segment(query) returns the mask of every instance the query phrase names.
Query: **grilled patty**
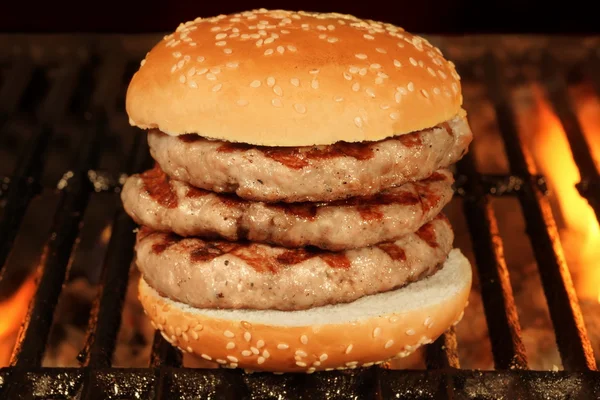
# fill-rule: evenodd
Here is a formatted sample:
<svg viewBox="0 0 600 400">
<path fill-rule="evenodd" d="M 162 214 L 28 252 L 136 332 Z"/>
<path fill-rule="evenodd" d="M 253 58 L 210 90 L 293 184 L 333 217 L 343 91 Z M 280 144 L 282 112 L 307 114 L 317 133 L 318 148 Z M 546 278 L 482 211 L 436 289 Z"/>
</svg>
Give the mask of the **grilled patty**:
<svg viewBox="0 0 600 400">
<path fill-rule="evenodd" d="M 452 248 L 453 232 L 448 220 L 441 214 L 415 232 L 408 234 L 393 242 L 381 243 L 374 246 L 338 252 L 331 252 L 308 248 L 289 249 L 250 242 L 209 241 L 196 238 L 183 238 L 172 233 L 157 232 L 144 228 L 139 231 L 136 244 L 137 264 L 146 281 L 162 295 L 198 308 L 299 310 L 323 305 L 350 302 L 363 296 L 395 289 L 434 273 L 443 262 Z"/>
<path fill-rule="evenodd" d="M 437 215 L 452 198 L 453 175 L 448 170 L 439 170 L 425 180 L 386 190 L 374 196 L 362 196 L 329 203 L 268 203 L 246 201 L 234 195 L 218 194 L 193 187 L 185 183 L 171 179 L 156 165 L 152 170 L 129 177 L 123 186 L 122 199 L 126 211 L 137 223 L 159 231 L 171 231 L 182 236 L 196 236 L 204 238 L 223 238 L 234 241 L 247 240 L 289 247 L 313 246 L 328 250 L 339 250 L 369 246 L 377 243 L 397 240 L 402 236 L 416 230 Z"/>
<path fill-rule="evenodd" d="M 375 142 L 353 143 L 337 143 L 332 145 L 305 147 L 264 147 L 210 140 L 197 135 L 170 136 L 157 130 L 149 130 L 148 141 L 152 156 L 169 176 L 197 187 L 215 192 L 234 193 L 246 200 L 269 202 L 306 202 L 333 201 L 356 196 L 370 196 L 389 188 L 426 178 L 439 169 L 447 167 L 462 158 L 473 137 L 465 117 L 457 117 L 436 127 Z"/>
</svg>

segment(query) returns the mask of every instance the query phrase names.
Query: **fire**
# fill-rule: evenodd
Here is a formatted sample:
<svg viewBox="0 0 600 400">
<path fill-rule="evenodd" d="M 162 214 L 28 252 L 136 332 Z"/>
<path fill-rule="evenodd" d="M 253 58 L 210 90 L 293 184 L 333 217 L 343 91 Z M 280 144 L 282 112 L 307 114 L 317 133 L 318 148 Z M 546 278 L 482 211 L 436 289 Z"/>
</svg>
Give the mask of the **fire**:
<svg viewBox="0 0 600 400">
<path fill-rule="evenodd" d="M 578 296 L 583 299 L 597 299 L 600 303 L 600 269 L 594 267 L 600 256 L 600 228 L 594 212 L 585 198 L 581 196 L 575 185 L 580 181 L 579 171 L 572 157 L 563 127 L 542 94 L 538 89 L 534 94 L 535 101 L 536 125 L 534 137 L 529 139 L 539 172 L 545 176 L 548 186 L 557 202 L 558 209 L 557 222 L 566 256 L 574 279 Z M 591 147 L 600 148 L 600 125 L 591 124 L 591 118 L 597 118 L 595 114 L 590 112 L 578 115 L 582 120 L 582 125 L 586 132 L 588 141 L 596 140 Z"/>
<path fill-rule="evenodd" d="M 8 365 L 19 329 L 27 314 L 29 303 L 35 292 L 37 284 L 36 281 L 37 274 L 32 274 L 24 281 L 20 287 L 11 297 L 6 299 L 0 303 L 0 366 L 4 366 Z"/>
</svg>

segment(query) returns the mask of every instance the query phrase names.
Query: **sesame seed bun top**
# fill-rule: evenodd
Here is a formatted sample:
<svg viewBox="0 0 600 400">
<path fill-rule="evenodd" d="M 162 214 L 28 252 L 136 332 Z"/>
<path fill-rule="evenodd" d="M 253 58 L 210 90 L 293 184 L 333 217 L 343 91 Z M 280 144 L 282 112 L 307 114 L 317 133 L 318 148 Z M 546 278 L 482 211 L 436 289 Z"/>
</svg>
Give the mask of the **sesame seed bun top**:
<svg viewBox="0 0 600 400">
<path fill-rule="evenodd" d="M 175 33 L 168 35 L 151 50 L 132 79 L 126 96 L 126 108 L 132 125 L 145 129 L 158 129 L 170 135 L 196 133 L 208 138 L 268 146 L 297 146 L 378 140 L 434 126 L 463 113 L 460 80 L 453 63 L 443 58 L 441 52 L 424 39 L 389 24 L 359 19 L 350 15 L 258 10 L 191 21 L 180 25 Z"/>
</svg>

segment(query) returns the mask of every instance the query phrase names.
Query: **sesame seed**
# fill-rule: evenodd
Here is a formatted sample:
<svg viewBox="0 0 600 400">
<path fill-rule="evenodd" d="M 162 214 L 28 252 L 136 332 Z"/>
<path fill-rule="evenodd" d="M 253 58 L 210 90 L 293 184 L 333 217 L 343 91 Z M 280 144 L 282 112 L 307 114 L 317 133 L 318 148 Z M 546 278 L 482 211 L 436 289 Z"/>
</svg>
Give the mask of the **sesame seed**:
<svg viewBox="0 0 600 400">
<path fill-rule="evenodd" d="M 288 30 L 281 30 L 280 32 L 283 34 L 288 34 L 291 32 Z"/>
<path fill-rule="evenodd" d="M 442 93 L 441 92 L 439 88 L 437 87 L 436 86 L 433 90 L 434 94 L 438 95 Z"/>
<path fill-rule="evenodd" d="M 430 67 L 427 67 L 427 70 L 430 74 L 431 75 L 435 77 L 436 75 L 435 71 Z"/>
<path fill-rule="evenodd" d="M 410 56 L 409 61 L 413 66 L 417 66 L 418 64 L 416 60 L 412 57 L 411 58 Z"/>
<path fill-rule="evenodd" d="M 446 78 L 447 80 L 447 75 L 443 72 L 444 71 L 438 70 L 438 74 L 441 78 L 445 80 Z"/>
<path fill-rule="evenodd" d="M 256 346 L 259 349 L 263 347 L 264 347 L 265 343 L 264 340 L 260 339 L 262 340 L 258 340 Z"/>
<path fill-rule="evenodd" d="M 335 43 L 338 42 L 339 39 L 336 37 L 329 37 L 328 39 L 327 37 L 327 42 L 331 43 Z"/>
<path fill-rule="evenodd" d="M 271 102 L 274 107 L 281 108 L 283 105 L 280 99 L 276 98 L 274 100 L 273 98 Z"/>
<path fill-rule="evenodd" d="M 197 83 L 194 81 L 190 81 L 192 80 L 188 81 L 188 85 L 190 88 L 197 89 L 198 87 Z"/>
<path fill-rule="evenodd" d="M 216 362 L 223 365 L 227 363 L 227 361 L 225 360 L 220 359 L 216 359 Z"/>
<path fill-rule="evenodd" d="M 404 44 L 405 43 L 399 42 L 397 44 L 398 47 L 403 48 L 405 47 Z"/>
<path fill-rule="evenodd" d="M 359 68 L 355 66 L 351 66 L 349 69 L 349 72 L 353 74 L 357 73 L 361 70 Z"/>
<path fill-rule="evenodd" d="M 323 353 L 319 358 L 320 361 L 323 362 L 327 360 L 328 359 L 328 355 L 325 353 Z"/>
<path fill-rule="evenodd" d="M 189 332 L 191 333 L 190 334 L 194 340 L 198 340 L 199 336 L 197 332 L 193 330 Z"/>
<path fill-rule="evenodd" d="M 301 350 L 297 350 L 295 353 L 296 356 L 305 357 L 307 357 L 307 353 L 305 351 Z"/>
<path fill-rule="evenodd" d="M 289 345 L 288 345 L 284 343 L 281 343 L 277 345 L 277 348 L 280 350 L 285 350 L 289 348 Z"/>
<path fill-rule="evenodd" d="M 255 80 L 250 83 L 250 87 L 257 88 L 261 86 L 261 82 L 259 80 Z"/>
<path fill-rule="evenodd" d="M 327 38 L 327 35 L 325 34 L 321 34 L 317 37 L 319 37 L 319 39 L 323 40 Z"/>
<path fill-rule="evenodd" d="M 377 97 L 376 96 L 373 90 L 369 88 L 364 91 L 368 94 L 367 95 L 373 98 Z"/>
<path fill-rule="evenodd" d="M 257 362 L 259 365 L 264 363 L 265 362 L 265 358 L 263 357 L 258 357 Z"/>
<path fill-rule="evenodd" d="M 296 361 L 296 365 L 298 365 L 300 367 L 305 367 L 308 365 L 304 362 L 300 361 Z"/>
<path fill-rule="evenodd" d="M 425 89 L 421 89 L 420 91 L 422 95 L 426 98 L 429 98 L 429 94 L 428 93 Z"/>
<path fill-rule="evenodd" d="M 268 86 L 271 87 L 273 87 L 275 84 L 275 78 L 273 77 L 268 77 L 266 81 Z"/>
<path fill-rule="evenodd" d="M 301 343 L 306 345 L 308 342 L 308 337 L 306 335 L 302 335 L 300 338 Z"/>
<path fill-rule="evenodd" d="M 244 338 L 246 342 L 250 342 L 251 338 L 251 336 L 250 332 L 245 332 L 244 334 Z"/>
<path fill-rule="evenodd" d="M 453 93 L 458 93 L 458 87 L 457 83 L 453 82 L 452 85 L 452 90 L 455 92 Z"/>
<path fill-rule="evenodd" d="M 402 66 L 401 62 L 395 59 L 394 60 L 393 62 L 395 67 L 400 68 Z"/>
<path fill-rule="evenodd" d="M 352 81 L 352 76 L 348 73 L 347 72 L 343 72 L 343 75 L 345 79 L 350 81 L 351 79 Z"/>
<path fill-rule="evenodd" d="M 379 336 L 381 332 L 381 328 L 380 327 L 376 327 L 373 332 L 373 337 L 375 338 Z"/>
<path fill-rule="evenodd" d="M 219 74 L 221 71 L 222 70 L 218 67 L 212 67 L 211 69 L 210 67 L 210 72 L 215 74 Z"/>
<path fill-rule="evenodd" d="M 171 69 L 171 73 L 173 73 L 177 70 L 177 66 L 176 64 L 172 66 Z"/>
<path fill-rule="evenodd" d="M 216 80 L 216 76 L 212 73 L 207 73 L 206 76 L 207 79 L 212 81 Z"/>
<path fill-rule="evenodd" d="M 283 95 L 283 92 L 280 86 L 277 85 L 273 87 L 273 90 L 276 95 L 281 96 Z"/>
<path fill-rule="evenodd" d="M 270 355 L 269 351 L 265 349 L 262 354 L 263 357 L 265 358 L 269 358 L 270 356 Z"/>
<path fill-rule="evenodd" d="M 320 71 L 320 69 L 311 69 L 309 72 L 309 73 L 315 75 L 313 74 L 318 74 Z"/>
<path fill-rule="evenodd" d="M 177 68 L 180 69 L 182 68 L 185 63 L 185 60 L 180 60 L 177 64 Z"/>
<path fill-rule="evenodd" d="M 287 47 L 289 51 L 293 52 L 297 51 L 297 48 L 296 47 L 292 45 L 288 45 Z"/>
<path fill-rule="evenodd" d="M 385 49 L 381 48 L 376 48 L 376 51 L 383 54 L 385 54 L 388 52 Z"/>
<path fill-rule="evenodd" d="M 232 54 L 232 49 L 228 48 L 227 48 L 223 50 L 224 53 L 230 55 L 228 54 Z"/>
<path fill-rule="evenodd" d="M 252 355 L 252 352 L 248 350 L 244 350 L 240 353 L 244 356 L 247 357 Z"/>
<path fill-rule="evenodd" d="M 205 57 L 202 56 L 198 56 L 197 59 L 197 61 L 201 63 L 205 61 Z"/>
<path fill-rule="evenodd" d="M 374 362 L 367 362 L 369 363 L 365 363 L 361 366 L 366 367 L 370 367 L 374 365 Z"/>
<path fill-rule="evenodd" d="M 268 44 L 273 43 L 275 39 L 271 37 L 269 38 L 268 38 L 264 40 L 264 44 Z"/>
<path fill-rule="evenodd" d="M 355 117 L 354 120 L 355 125 L 359 128 L 361 128 L 363 126 L 363 122 L 361 118 L 362 117 Z"/>
<path fill-rule="evenodd" d="M 176 58 L 180 58 L 182 56 L 181 52 L 173 52 L 172 55 Z"/>
<path fill-rule="evenodd" d="M 299 87 L 300 83 L 299 79 L 297 78 L 291 78 L 290 81 L 293 86 L 298 87 Z"/>
<path fill-rule="evenodd" d="M 315 372 L 316 370 L 316 368 L 312 367 L 310 367 L 306 372 L 307 374 L 311 374 Z"/>
<path fill-rule="evenodd" d="M 193 349 L 189 346 L 187 346 L 186 349 L 188 353 L 192 353 L 193 351 Z"/>
<path fill-rule="evenodd" d="M 351 87 L 353 91 L 358 92 L 360 89 L 360 83 L 356 82 L 351 86 Z"/>
<path fill-rule="evenodd" d="M 314 361 L 312 365 L 316 367 L 320 366 L 321 364 L 321 362 L 319 361 Z"/>
<path fill-rule="evenodd" d="M 229 355 L 228 354 L 227 359 L 230 361 L 234 363 L 238 363 L 239 361 L 236 357 Z"/>
<path fill-rule="evenodd" d="M 231 331 L 227 330 L 225 331 L 223 332 L 225 333 L 223 333 L 225 337 L 232 338 L 235 336 Z"/>
<path fill-rule="evenodd" d="M 236 346 L 234 342 L 230 342 L 226 345 L 226 349 L 229 350 L 234 349 Z"/>
<path fill-rule="evenodd" d="M 394 340 L 391 339 L 387 341 L 384 347 L 387 349 L 391 347 L 394 343 Z"/>
<path fill-rule="evenodd" d="M 193 67 L 191 67 L 188 71 L 187 75 L 190 77 L 194 75 L 196 71 L 197 70 Z"/>
<path fill-rule="evenodd" d="M 180 75 L 179 80 L 181 83 L 185 83 L 186 81 L 186 77 L 184 75 Z"/>
<path fill-rule="evenodd" d="M 201 353 L 201 357 L 206 360 L 210 361 L 213 359 L 208 355 L 203 353 L 202 355 Z"/>
<path fill-rule="evenodd" d="M 202 68 L 198 70 L 196 70 L 196 75 L 200 75 L 204 74 L 209 71 L 208 70 L 207 68 Z"/>
<path fill-rule="evenodd" d="M 415 330 L 411 329 L 409 329 L 405 332 L 407 336 L 408 335 L 411 336 L 414 335 L 416 333 Z"/>
<path fill-rule="evenodd" d="M 220 90 L 222 88 L 222 84 L 220 83 L 212 87 L 212 92 L 216 92 Z"/>
<path fill-rule="evenodd" d="M 264 55 L 269 56 L 267 55 L 272 55 L 274 53 L 273 49 L 267 49 L 264 53 Z"/>
<path fill-rule="evenodd" d="M 334 99 L 334 101 L 339 102 L 341 102 L 345 99 L 341 96 L 335 96 Z"/>
<path fill-rule="evenodd" d="M 257 355 L 259 354 L 259 350 L 255 347 L 251 347 L 250 350 L 251 350 L 253 354 Z"/>
<path fill-rule="evenodd" d="M 402 94 L 401 93 L 397 91 L 394 95 L 396 103 L 400 103 L 401 101 Z"/>
<path fill-rule="evenodd" d="M 345 354 L 349 354 L 352 350 L 353 346 L 351 343 L 350 345 L 348 345 L 345 351 Z"/>
<path fill-rule="evenodd" d="M 360 68 L 359 75 L 361 76 L 365 76 L 367 73 L 367 68 L 362 68 L 361 70 Z"/>
<path fill-rule="evenodd" d="M 216 41 L 217 40 L 221 40 L 227 37 L 227 34 L 225 33 L 220 33 L 215 36 Z"/>
<path fill-rule="evenodd" d="M 385 104 L 381 104 L 380 107 L 382 110 L 386 110 L 390 108 L 390 106 L 389 105 L 384 103 Z"/>
<path fill-rule="evenodd" d="M 217 46 L 222 47 L 226 45 L 226 41 L 219 41 L 214 44 Z"/>
<path fill-rule="evenodd" d="M 221 27 L 217 26 L 213 27 L 209 30 L 212 32 L 219 32 L 221 29 Z"/>
<path fill-rule="evenodd" d="M 411 92 L 415 91 L 414 90 L 414 86 L 413 82 L 409 82 L 407 86 L 408 90 Z"/>
<path fill-rule="evenodd" d="M 376 38 L 373 36 L 368 34 L 364 34 L 363 37 L 368 40 L 373 40 Z"/>
<path fill-rule="evenodd" d="M 408 93 L 406 89 L 403 87 L 398 87 L 397 89 L 402 95 L 406 95 Z"/>
<path fill-rule="evenodd" d="M 361 60 L 363 60 L 367 59 L 367 55 L 360 53 L 356 54 L 355 53 L 355 57 Z"/>
<path fill-rule="evenodd" d="M 319 87 L 319 81 L 317 79 L 313 79 L 311 83 L 311 87 L 314 89 L 318 89 Z"/>
<path fill-rule="evenodd" d="M 229 68 L 237 68 L 239 66 L 239 62 L 235 61 L 233 62 L 229 62 L 225 65 Z"/>
<path fill-rule="evenodd" d="M 318 25 L 317 28 L 319 30 L 321 30 L 324 31 L 328 29 L 326 27 L 322 25 Z"/>
<path fill-rule="evenodd" d="M 379 85 L 382 84 L 383 84 L 384 80 L 382 79 L 384 78 L 378 77 L 375 79 L 375 83 Z"/>
<path fill-rule="evenodd" d="M 280 54 L 283 54 L 285 52 L 285 48 L 283 46 L 279 46 L 278 45 L 277 50 Z"/>
<path fill-rule="evenodd" d="M 331 31 L 335 30 L 335 26 L 331 24 L 330 23 L 327 27 L 327 29 Z"/>
<path fill-rule="evenodd" d="M 370 65 L 370 68 L 376 69 L 380 69 L 381 67 L 381 65 L 377 63 L 374 63 Z"/>
<path fill-rule="evenodd" d="M 306 113 L 306 107 L 302 104 L 294 104 L 294 108 L 297 112 L 302 114 Z"/>
</svg>

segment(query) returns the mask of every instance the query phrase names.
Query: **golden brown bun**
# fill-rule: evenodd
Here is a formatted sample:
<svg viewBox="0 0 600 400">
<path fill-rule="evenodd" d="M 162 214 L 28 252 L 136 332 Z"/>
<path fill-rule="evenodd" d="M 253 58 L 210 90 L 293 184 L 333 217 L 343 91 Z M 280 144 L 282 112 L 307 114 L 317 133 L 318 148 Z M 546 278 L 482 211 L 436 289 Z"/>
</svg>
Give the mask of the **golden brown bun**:
<svg viewBox="0 0 600 400">
<path fill-rule="evenodd" d="M 364 297 L 354 302 L 291 312 L 275 311 L 197 309 L 161 296 L 142 277 L 139 284 L 140 300 L 153 325 L 161 331 L 166 340 L 183 350 L 227 367 L 258 371 L 285 372 L 313 372 L 319 370 L 344 369 L 377 364 L 396 357 L 406 357 L 422 345 L 432 342 L 451 326 L 462 318 L 471 286 L 472 278 L 470 263 L 458 249 L 453 249 L 442 269 L 432 276 L 398 290 Z"/>
<path fill-rule="evenodd" d="M 193 133 L 214 139 L 268 146 L 296 146 L 379 140 L 392 136 L 432 127 L 463 113 L 460 80 L 453 63 L 444 59 L 440 51 L 424 39 L 389 24 L 359 19 L 350 15 L 258 10 L 245 13 L 191 21 L 181 25 L 175 33 L 168 35 L 151 50 L 130 82 L 126 99 L 126 107 L 131 124 L 144 129 L 157 128 L 170 135 Z"/>
</svg>

